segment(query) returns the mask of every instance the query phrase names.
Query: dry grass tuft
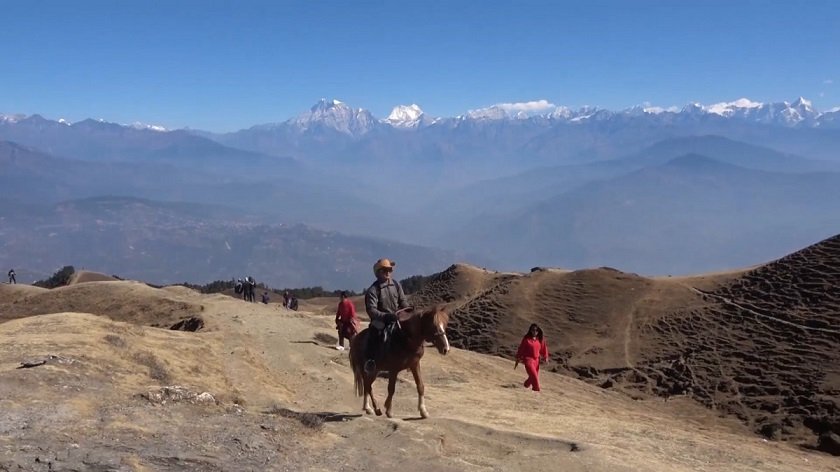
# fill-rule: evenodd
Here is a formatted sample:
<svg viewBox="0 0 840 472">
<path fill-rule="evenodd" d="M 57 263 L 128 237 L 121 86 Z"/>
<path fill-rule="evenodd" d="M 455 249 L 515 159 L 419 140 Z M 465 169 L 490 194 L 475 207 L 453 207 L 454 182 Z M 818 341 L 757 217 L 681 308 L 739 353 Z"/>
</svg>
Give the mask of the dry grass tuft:
<svg viewBox="0 0 840 472">
<path fill-rule="evenodd" d="M 268 411 L 265 413 L 282 416 L 282 417 L 295 419 L 305 426 L 315 430 L 321 430 L 324 423 L 324 418 L 317 414 L 302 412 L 296 412 L 287 408 L 281 407 L 275 405 Z"/>
<path fill-rule="evenodd" d="M 128 344 L 125 339 L 117 335 L 111 334 L 103 336 L 103 340 L 109 344 L 115 347 L 123 349 L 127 347 Z"/>
<path fill-rule="evenodd" d="M 133 357 L 134 360 L 140 364 L 147 366 L 149 369 L 149 375 L 152 379 L 157 380 L 165 384 L 169 384 L 172 383 L 172 378 L 165 366 L 154 354 L 147 352 L 138 352 Z"/>
</svg>

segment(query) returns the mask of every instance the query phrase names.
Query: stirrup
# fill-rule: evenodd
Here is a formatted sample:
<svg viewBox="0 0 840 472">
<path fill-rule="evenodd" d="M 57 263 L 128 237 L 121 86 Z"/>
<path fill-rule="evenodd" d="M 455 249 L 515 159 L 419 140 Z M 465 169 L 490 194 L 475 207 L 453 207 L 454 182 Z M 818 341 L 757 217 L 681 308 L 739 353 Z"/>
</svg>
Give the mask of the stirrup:
<svg viewBox="0 0 840 472">
<path fill-rule="evenodd" d="M 374 360 L 373 359 L 369 359 L 365 362 L 364 366 L 364 370 L 366 374 L 371 375 L 375 374 L 376 370 L 376 364 Z"/>
</svg>

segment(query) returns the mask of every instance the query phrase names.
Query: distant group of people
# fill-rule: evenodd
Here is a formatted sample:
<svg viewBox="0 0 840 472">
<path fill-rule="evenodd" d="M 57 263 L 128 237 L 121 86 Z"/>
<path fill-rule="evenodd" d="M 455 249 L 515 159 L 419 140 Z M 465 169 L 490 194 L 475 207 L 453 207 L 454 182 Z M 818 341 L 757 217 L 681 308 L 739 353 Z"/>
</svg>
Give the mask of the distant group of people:
<svg viewBox="0 0 840 472">
<path fill-rule="evenodd" d="M 298 301 L 297 297 L 289 293 L 289 291 L 284 291 L 283 298 L 283 307 L 294 311 L 298 311 Z"/>
<path fill-rule="evenodd" d="M 8 271 L 9 284 L 16 284 L 16 274 L 13 268 Z"/>
<path fill-rule="evenodd" d="M 234 285 L 234 290 L 236 294 L 241 294 L 244 300 L 250 302 L 256 302 L 255 295 L 256 282 L 252 276 L 247 276 L 243 279 L 239 278 Z"/>
<path fill-rule="evenodd" d="M 242 299 L 249 302 L 256 302 L 256 297 L 255 292 L 257 284 L 253 276 L 247 276 L 246 277 L 237 279 L 234 284 L 234 292 L 238 295 L 242 295 Z M 298 299 L 287 290 L 283 294 L 283 307 L 288 309 L 297 311 L 299 304 Z M 267 305 L 270 301 L 270 297 L 269 292 L 264 290 L 261 296 L 261 302 Z"/>
</svg>

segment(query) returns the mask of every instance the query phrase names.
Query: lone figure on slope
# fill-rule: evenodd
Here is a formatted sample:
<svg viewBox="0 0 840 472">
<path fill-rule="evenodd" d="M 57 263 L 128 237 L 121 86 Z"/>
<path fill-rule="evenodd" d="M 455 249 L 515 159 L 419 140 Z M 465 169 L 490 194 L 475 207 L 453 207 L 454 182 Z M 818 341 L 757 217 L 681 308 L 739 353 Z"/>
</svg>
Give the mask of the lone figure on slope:
<svg viewBox="0 0 840 472">
<path fill-rule="evenodd" d="M 376 279 L 367 290 L 365 296 L 365 305 L 366 311 L 371 320 L 369 325 L 371 332 L 367 339 L 365 354 L 367 359 L 363 369 L 369 376 L 376 372 L 376 359 L 382 352 L 385 342 L 384 337 L 393 332 L 398 320 L 397 311 L 408 307 L 404 291 L 398 282 L 392 279 L 393 271 L 396 264 L 388 259 L 380 259 L 374 264 L 373 269 Z"/>
<path fill-rule="evenodd" d="M 344 339 L 351 341 L 358 332 L 359 323 L 354 304 L 348 299 L 348 295 L 346 291 L 342 291 L 340 295 L 340 301 L 337 308 L 336 317 L 336 327 L 338 334 L 338 343 L 335 348 L 338 350 L 344 350 Z"/>
<path fill-rule="evenodd" d="M 8 273 L 9 280 L 9 284 L 16 284 L 16 275 L 14 269 L 10 269 Z"/>
<path fill-rule="evenodd" d="M 539 374 L 539 367 L 540 361 L 546 362 L 548 358 L 548 352 L 542 329 L 536 324 L 531 324 L 528 331 L 523 338 L 517 351 L 515 369 L 520 361 L 524 364 L 528 377 L 524 383 L 525 388 L 531 387 L 535 391 L 540 391 Z"/>
</svg>

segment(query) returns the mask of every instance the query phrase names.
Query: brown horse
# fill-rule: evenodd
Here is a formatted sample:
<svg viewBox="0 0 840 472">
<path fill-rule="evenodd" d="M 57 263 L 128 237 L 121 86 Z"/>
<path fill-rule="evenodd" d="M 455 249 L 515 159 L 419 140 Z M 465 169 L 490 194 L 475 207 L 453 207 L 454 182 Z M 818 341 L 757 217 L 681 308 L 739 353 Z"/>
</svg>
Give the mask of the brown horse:
<svg viewBox="0 0 840 472">
<path fill-rule="evenodd" d="M 428 418 L 428 413 L 424 404 L 424 386 L 420 368 L 420 360 L 424 353 L 424 342 L 432 342 L 442 356 L 447 354 L 450 348 L 445 329 L 448 323 L 448 315 L 441 306 L 436 306 L 421 313 L 411 312 L 398 314 L 400 328 L 395 333 L 390 347 L 381 360 L 377 360 L 377 371 L 385 371 L 389 373 L 388 395 L 385 403 L 386 415 L 392 418 L 392 401 L 395 390 L 398 373 L 403 370 L 410 369 L 414 378 L 418 395 L 418 409 L 423 418 Z M 382 414 L 373 396 L 372 385 L 376 378 L 376 372 L 369 375 L 364 372 L 366 342 L 372 330 L 366 329 L 353 338 L 350 344 L 350 360 L 354 375 L 356 394 L 363 397 L 363 409 L 368 415 L 375 412 L 377 416 Z"/>
</svg>

